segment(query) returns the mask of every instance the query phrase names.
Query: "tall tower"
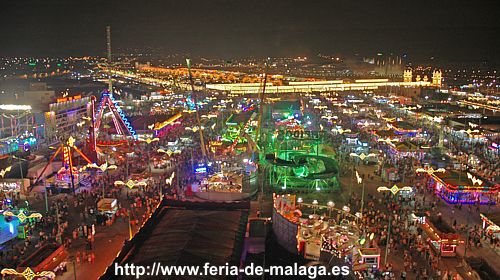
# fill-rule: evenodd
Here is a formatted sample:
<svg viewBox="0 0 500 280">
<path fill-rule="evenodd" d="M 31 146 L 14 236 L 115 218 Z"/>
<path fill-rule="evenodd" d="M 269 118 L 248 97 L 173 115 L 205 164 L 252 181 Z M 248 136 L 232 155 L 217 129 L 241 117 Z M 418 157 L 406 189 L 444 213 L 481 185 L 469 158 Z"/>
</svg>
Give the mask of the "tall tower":
<svg viewBox="0 0 500 280">
<path fill-rule="evenodd" d="M 112 93 L 112 80 L 111 65 L 112 61 L 111 44 L 111 28 L 110 26 L 106 26 L 107 46 L 107 65 L 109 73 L 108 72 L 109 77 L 108 84 L 108 90 L 111 95 Z"/>
<path fill-rule="evenodd" d="M 412 70 L 410 69 L 406 69 L 408 70 L 404 70 L 403 78 L 403 82 L 411 82 L 412 80 Z"/>
<path fill-rule="evenodd" d="M 438 87 L 441 87 L 442 85 L 442 74 L 441 70 L 435 70 L 433 71 L 432 80 L 432 84 Z"/>
</svg>

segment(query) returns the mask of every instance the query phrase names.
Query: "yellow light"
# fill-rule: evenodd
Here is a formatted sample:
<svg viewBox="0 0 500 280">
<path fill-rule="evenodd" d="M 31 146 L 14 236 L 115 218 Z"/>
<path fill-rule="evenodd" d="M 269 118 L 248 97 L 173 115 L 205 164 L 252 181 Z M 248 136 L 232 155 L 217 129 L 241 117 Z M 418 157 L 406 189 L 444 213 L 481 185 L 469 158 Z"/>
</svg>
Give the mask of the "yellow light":
<svg viewBox="0 0 500 280">
<path fill-rule="evenodd" d="M 4 178 L 2 177 L 4 177 L 6 173 L 11 171 L 11 166 L 10 166 L 6 168 L 1 170 L 0 173 L 0 177 Z"/>
<path fill-rule="evenodd" d="M 39 277 L 43 277 L 53 279 L 55 279 L 56 275 L 53 271 L 44 271 L 36 273 L 29 267 L 28 267 L 22 272 L 18 272 L 14 269 L 2 269 L 0 272 L 3 275 L 10 275 L 21 276 L 27 280 L 32 280 Z"/>
</svg>

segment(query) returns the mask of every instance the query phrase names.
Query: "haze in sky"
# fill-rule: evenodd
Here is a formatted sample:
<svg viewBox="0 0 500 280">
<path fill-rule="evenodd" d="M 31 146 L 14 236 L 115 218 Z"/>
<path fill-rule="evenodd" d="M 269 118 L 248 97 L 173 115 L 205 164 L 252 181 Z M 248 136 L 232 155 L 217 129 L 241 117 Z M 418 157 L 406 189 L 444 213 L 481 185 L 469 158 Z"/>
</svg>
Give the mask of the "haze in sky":
<svg viewBox="0 0 500 280">
<path fill-rule="evenodd" d="M 26 56 L 103 54 L 105 50 L 105 25 L 112 25 L 113 47 L 119 49 L 152 47 L 161 48 L 166 52 L 179 52 L 226 58 L 249 56 L 311 55 L 321 53 L 371 54 L 381 52 L 408 53 L 412 59 L 425 59 L 433 56 L 445 60 L 457 61 L 486 60 L 498 63 L 500 24 L 497 1 L 479 0 L 475 1 L 457 0 L 424 0 L 420 1 L 330 0 L 321 1 L 272 0 L 139 0 L 135 1 L 121 0 L 58 0 L 20 0 L 16 1 L 2 1 L 0 12 L 0 56 L 19 55 Z"/>
</svg>

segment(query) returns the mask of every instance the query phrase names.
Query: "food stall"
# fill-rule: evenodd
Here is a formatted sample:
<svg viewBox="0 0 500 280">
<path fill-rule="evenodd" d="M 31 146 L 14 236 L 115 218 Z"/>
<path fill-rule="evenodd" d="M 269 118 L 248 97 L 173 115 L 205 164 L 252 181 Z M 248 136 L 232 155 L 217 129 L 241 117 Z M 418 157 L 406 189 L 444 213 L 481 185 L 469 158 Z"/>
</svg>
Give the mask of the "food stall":
<svg viewBox="0 0 500 280">
<path fill-rule="evenodd" d="M 358 251 L 358 257 L 359 261 L 354 264 L 354 270 L 370 269 L 374 270 L 378 270 L 380 266 L 380 257 L 381 253 L 379 248 L 359 248 Z"/>
<path fill-rule="evenodd" d="M 490 213 L 486 214 L 484 213 L 480 213 L 480 216 L 482 220 L 482 226 L 485 236 L 489 237 L 490 238 L 496 237 L 500 240 L 500 214 L 498 213 Z"/>
<path fill-rule="evenodd" d="M 303 203 L 299 197 L 297 200 L 295 195 L 273 195 L 274 200 L 273 219 L 273 230 L 277 238 L 278 243 L 290 252 L 302 255 L 305 259 L 312 260 L 335 259 L 345 264 L 367 264 L 366 268 L 360 268 L 365 270 L 378 269 L 380 253 L 379 248 L 364 248 L 364 242 L 360 242 L 360 231 L 357 225 L 357 217 L 349 213 L 349 209 L 345 207 L 341 210 L 333 207 L 334 205 L 326 206 L 318 205 L 316 200 L 311 204 Z M 312 213 L 303 214 L 304 210 Z"/>
<path fill-rule="evenodd" d="M 437 254 L 443 257 L 452 257 L 456 256 L 456 247 L 459 245 L 465 243 L 460 238 L 459 234 L 452 232 L 445 232 L 437 229 L 436 224 L 434 224 L 428 219 L 423 223 L 419 223 L 419 225 L 428 237 L 428 242 L 433 251 Z"/>
<path fill-rule="evenodd" d="M 31 255 L 21 263 L 19 265 L 17 268 L 18 271 L 23 271 L 29 267 L 33 272 L 38 273 L 44 271 L 53 271 L 55 272 L 61 269 L 65 265 L 68 254 L 64 246 L 55 243 L 51 243 L 43 246 L 39 248 Z"/>
<path fill-rule="evenodd" d="M 27 192 L 26 190 L 30 185 L 30 180 L 28 179 L 0 179 L 0 198 L 9 197 L 13 197 L 17 194 L 19 193 L 23 194 Z"/>
<path fill-rule="evenodd" d="M 110 198 L 103 198 L 98 202 L 97 207 L 98 205 L 97 209 L 99 214 L 104 216 L 107 217 L 107 223 L 112 223 L 114 220 L 115 215 L 118 210 L 118 203 L 116 199 Z"/>
</svg>

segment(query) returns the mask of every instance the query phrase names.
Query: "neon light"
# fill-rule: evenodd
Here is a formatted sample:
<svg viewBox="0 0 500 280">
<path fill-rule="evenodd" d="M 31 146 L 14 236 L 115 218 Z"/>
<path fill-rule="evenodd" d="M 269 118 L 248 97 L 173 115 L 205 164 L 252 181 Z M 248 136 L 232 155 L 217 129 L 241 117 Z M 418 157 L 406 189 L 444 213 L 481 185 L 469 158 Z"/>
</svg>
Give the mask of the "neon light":
<svg viewBox="0 0 500 280">
<path fill-rule="evenodd" d="M 69 161 L 70 155 L 70 148 L 65 146 L 63 148 L 63 166 L 64 164 L 65 168 L 69 168 L 70 164 L 70 159 Z"/>
<path fill-rule="evenodd" d="M 12 111 L 23 110 L 30 110 L 33 108 L 29 105 L 21 105 L 7 104 L 4 104 L 0 105 L 0 110 Z"/>
<path fill-rule="evenodd" d="M 59 98 L 56 99 L 56 102 L 59 103 L 71 101 L 78 100 L 82 98 L 82 96 L 81 95 L 77 95 L 75 96 Z"/>
<path fill-rule="evenodd" d="M 118 103 L 110 93 L 104 92 L 102 96 L 96 116 L 95 129 L 97 135 L 97 133 L 99 128 L 102 120 L 104 108 L 102 107 L 107 106 L 112 114 L 113 122 L 118 133 L 122 135 L 124 134 L 122 129 L 120 123 L 124 126 L 130 136 L 137 138 L 136 132 L 130 123 L 123 111 L 118 104 Z"/>
</svg>

